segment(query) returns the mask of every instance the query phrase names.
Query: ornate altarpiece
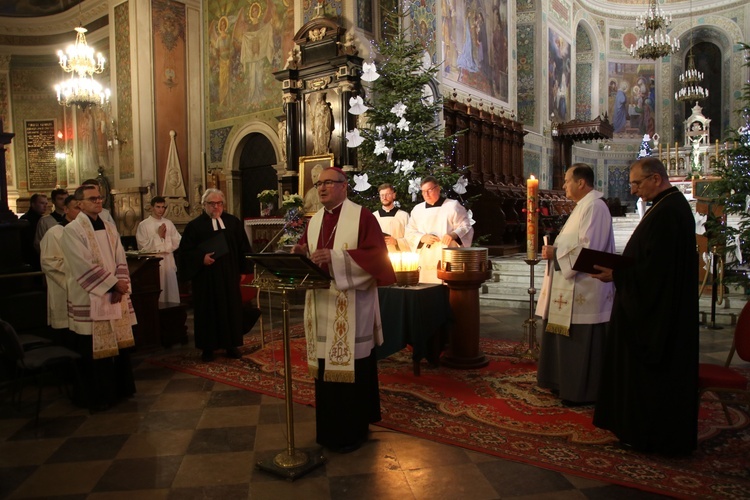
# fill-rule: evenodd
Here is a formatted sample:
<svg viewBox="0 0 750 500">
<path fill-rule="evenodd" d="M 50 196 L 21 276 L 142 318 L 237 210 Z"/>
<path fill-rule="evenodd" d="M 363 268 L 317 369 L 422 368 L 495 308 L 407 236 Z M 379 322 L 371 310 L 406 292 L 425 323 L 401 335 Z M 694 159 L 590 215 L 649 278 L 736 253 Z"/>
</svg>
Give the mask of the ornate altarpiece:
<svg viewBox="0 0 750 500">
<path fill-rule="evenodd" d="M 293 39 L 299 48 L 290 53 L 286 68 L 273 74 L 282 84 L 283 104 L 286 121 L 286 136 L 287 176 L 282 179 L 282 188 L 294 194 L 298 191 L 299 157 L 330 153 L 334 155 L 334 165 L 357 167 L 355 151 L 347 148 L 345 137 L 346 132 L 356 127 L 356 116 L 349 114 L 349 98 L 361 92 L 360 78 L 362 62 L 350 37 L 346 36 L 345 29 L 329 18 L 316 18 L 303 25 Z M 316 106 L 327 106 L 330 124 L 316 113 Z"/>
</svg>

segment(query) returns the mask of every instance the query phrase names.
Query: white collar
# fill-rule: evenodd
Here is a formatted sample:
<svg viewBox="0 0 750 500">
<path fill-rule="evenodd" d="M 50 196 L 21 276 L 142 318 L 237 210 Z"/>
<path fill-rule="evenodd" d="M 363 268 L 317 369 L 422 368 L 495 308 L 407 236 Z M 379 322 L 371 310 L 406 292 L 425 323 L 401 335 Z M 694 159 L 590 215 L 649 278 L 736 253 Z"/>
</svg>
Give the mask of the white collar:
<svg viewBox="0 0 750 500">
<path fill-rule="evenodd" d="M 218 231 L 220 229 L 226 229 L 222 219 L 221 218 L 215 219 L 216 218 L 211 218 L 214 231 Z"/>
</svg>

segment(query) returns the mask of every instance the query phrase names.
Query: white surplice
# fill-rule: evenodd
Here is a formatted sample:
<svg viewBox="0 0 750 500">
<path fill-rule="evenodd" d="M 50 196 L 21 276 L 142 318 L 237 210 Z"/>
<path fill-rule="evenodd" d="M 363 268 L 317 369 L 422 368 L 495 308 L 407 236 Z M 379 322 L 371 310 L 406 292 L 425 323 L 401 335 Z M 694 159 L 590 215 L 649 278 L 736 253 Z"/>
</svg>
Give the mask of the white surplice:
<svg viewBox="0 0 750 500">
<path fill-rule="evenodd" d="M 419 253 L 420 276 L 419 281 L 423 283 L 439 283 L 443 282 L 437 276 L 437 264 L 442 258 L 442 249 L 446 247 L 439 242 L 429 246 L 425 245 L 419 248 L 421 238 L 426 234 L 431 234 L 440 238 L 444 235 L 453 232 L 461 239 L 461 247 L 471 247 L 474 231 L 465 208 L 455 200 L 445 199 L 441 206 L 427 208 L 425 202 L 418 204 L 412 211 L 405 232 L 405 238 L 413 252 Z"/>
<path fill-rule="evenodd" d="M 405 252 L 410 252 L 410 247 L 405 238 L 405 230 L 409 220 L 409 214 L 405 211 L 394 207 L 395 215 L 391 216 L 381 217 L 379 209 L 373 212 L 381 228 L 382 232 L 389 235 L 397 240 L 397 246 L 391 245 L 388 246 L 389 253 L 398 251 Z"/>
<path fill-rule="evenodd" d="M 94 231 L 92 223 L 87 215 L 81 211 L 76 219 L 64 227 L 61 243 L 67 272 L 66 281 L 68 292 L 68 323 L 71 330 L 81 335 L 95 335 L 93 350 L 95 358 L 118 355 L 118 348 L 133 346 L 132 325 L 136 324 L 136 316 L 128 293 L 122 297 L 123 316 L 120 320 L 106 321 L 92 321 L 91 316 L 91 295 L 102 296 L 110 291 L 119 280 L 124 280 L 131 284 L 126 257 L 116 227 L 104 220 L 105 231 Z"/>
<path fill-rule="evenodd" d="M 177 269 L 173 253 L 179 246 L 181 236 L 172 222 L 166 218 L 158 219 L 151 216 L 138 224 L 136 235 L 139 251 L 157 254 L 162 258 L 160 262 L 160 282 L 162 290 L 159 299 L 159 303 L 180 303 L 178 283 L 176 273 Z M 164 238 L 159 237 L 158 230 L 162 224 L 166 224 L 166 233 Z"/>
<path fill-rule="evenodd" d="M 53 328 L 59 329 L 68 328 L 67 291 L 65 263 L 60 241 L 65 227 L 57 223 L 45 232 L 40 242 L 40 257 L 41 267 L 46 276 L 47 292 L 47 323 Z"/>
<path fill-rule="evenodd" d="M 547 267 L 537 307 L 536 314 L 544 319 L 548 318 L 551 305 L 558 308 L 568 304 L 572 304 L 572 314 L 569 324 L 597 324 L 609 321 L 614 295 L 614 284 L 602 282 L 586 273 L 580 273 L 572 269 L 582 248 L 587 248 L 611 253 L 615 252 L 614 237 L 609 209 L 602 199 L 602 193 L 592 190 L 577 203 L 554 242 L 556 250 L 556 261 L 560 269 L 556 270 L 552 261 Z M 570 293 L 566 296 L 565 292 L 552 292 L 556 280 L 564 280 L 568 286 L 558 287 L 569 289 Z"/>
</svg>

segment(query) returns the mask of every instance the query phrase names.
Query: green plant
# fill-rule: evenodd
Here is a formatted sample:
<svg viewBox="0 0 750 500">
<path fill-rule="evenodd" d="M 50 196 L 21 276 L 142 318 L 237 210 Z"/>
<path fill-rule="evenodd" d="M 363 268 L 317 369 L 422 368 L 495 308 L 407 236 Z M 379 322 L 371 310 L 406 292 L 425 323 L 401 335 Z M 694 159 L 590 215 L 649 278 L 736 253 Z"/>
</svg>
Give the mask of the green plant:
<svg viewBox="0 0 750 500">
<path fill-rule="evenodd" d="M 362 114 L 361 127 L 350 131 L 346 135 L 349 147 L 356 147 L 360 172 L 351 180 L 354 193 L 351 197 L 354 201 L 372 210 L 379 208 L 380 202 L 377 187 L 384 182 L 392 184 L 399 196 L 399 205 L 408 212 L 421 201 L 420 188 L 421 179 L 429 175 L 437 178 L 445 193 L 455 197 L 466 192 L 466 180 L 462 177 L 465 167 L 452 169 L 447 159 L 454 151 L 457 135 L 445 136 L 445 131 L 438 118 L 442 110 L 442 97 L 436 92 L 435 79 L 439 66 L 432 63 L 420 40 L 413 36 L 411 29 L 401 28 L 405 16 L 392 13 L 387 16 L 385 32 L 394 34 L 373 46 L 378 55 L 377 64 L 364 63 L 362 79 L 371 82 L 367 97 L 355 96 L 352 100 L 351 114 Z M 454 195 L 449 193 L 454 185 Z M 388 29 L 398 25 L 399 29 Z"/>
<path fill-rule="evenodd" d="M 725 281 L 739 284 L 747 289 L 750 285 L 747 262 L 750 257 L 750 80 L 743 85 L 741 99 L 741 107 L 737 110 L 741 124 L 736 130 L 729 130 L 727 139 L 735 146 L 726 151 L 723 158 L 714 165 L 714 175 L 719 177 L 711 186 L 715 204 L 721 208 L 725 217 L 709 217 L 706 222 L 706 229 L 709 236 L 709 246 L 725 250 Z M 750 68 L 750 44 L 740 43 L 741 48 L 745 51 L 745 66 Z M 732 220 L 738 220 L 737 225 L 727 225 L 726 216 L 732 216 Z"/>
</svg>

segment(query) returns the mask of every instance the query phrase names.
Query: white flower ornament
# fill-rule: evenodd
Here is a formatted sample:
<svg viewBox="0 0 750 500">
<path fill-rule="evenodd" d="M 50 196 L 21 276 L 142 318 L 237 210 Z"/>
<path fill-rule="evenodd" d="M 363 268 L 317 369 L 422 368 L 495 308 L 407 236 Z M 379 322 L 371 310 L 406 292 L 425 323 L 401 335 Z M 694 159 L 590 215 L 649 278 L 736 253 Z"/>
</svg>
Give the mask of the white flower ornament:
<svg viewBox="0 0 750 500">
<path fill-rule="evenodd" d="M 409 182 L 408 193 L 412 195 L 412 201 L 416 201 L 417 197 L 417 194 L 421 192 L 421 182 L 422 180 L 420 176 L 419 178 L 411 179 Z"/>
<path fill-rule="evenodd" d="M 391 112 L 395 114 L 397 117 L 402 118 L 404 115 L 407 108 L 402 102 L 399 102 L 393 106 L 391 110 Z"/>
<path fill-rule="evenodd" d="M 388 153 L 389 152 L 389 148 L 385 145 L 385 140 L 376 140 L 375 143 L 374 154 L 376 155 L 380 155 L 384 153 Z"/>
</svg>

